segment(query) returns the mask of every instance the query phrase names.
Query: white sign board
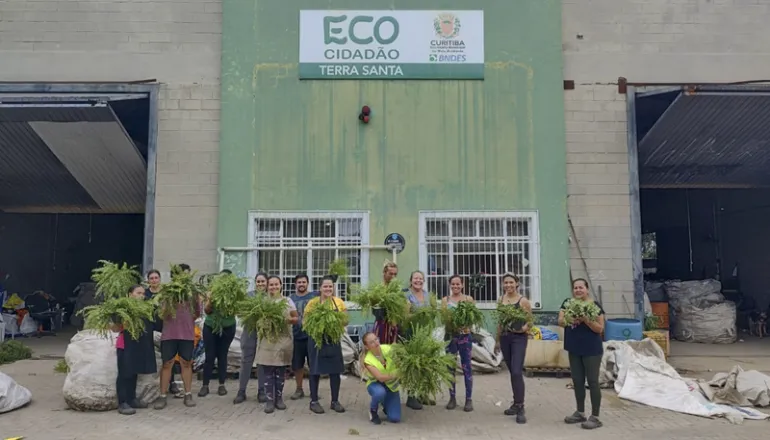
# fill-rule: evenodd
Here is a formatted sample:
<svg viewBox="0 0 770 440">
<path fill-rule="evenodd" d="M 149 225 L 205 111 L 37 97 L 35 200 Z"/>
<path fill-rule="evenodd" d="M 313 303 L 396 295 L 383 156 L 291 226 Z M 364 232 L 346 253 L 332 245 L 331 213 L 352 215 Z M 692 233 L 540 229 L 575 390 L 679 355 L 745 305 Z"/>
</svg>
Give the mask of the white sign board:
<svg viewBox="0 0 770 440">
<path fill-rule="evenodd" d="M 483 11 L 407 11 L 403 10 L 359 11 L 304 10 L 300 12 L 299 72 L 300 79 L 484 79 L 484 20 Z"/>
</svg>

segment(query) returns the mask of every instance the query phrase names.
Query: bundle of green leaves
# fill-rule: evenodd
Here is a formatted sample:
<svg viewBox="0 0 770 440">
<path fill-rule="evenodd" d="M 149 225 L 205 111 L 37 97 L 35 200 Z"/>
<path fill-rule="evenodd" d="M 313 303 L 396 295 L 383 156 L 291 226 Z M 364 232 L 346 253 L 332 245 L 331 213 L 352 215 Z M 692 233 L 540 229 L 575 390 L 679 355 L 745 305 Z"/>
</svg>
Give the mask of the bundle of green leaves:
<svg viewBox="0 0 770 440">
<path fill-rule="evenodd" d="M 498 303 L 496 310 L 494 311 L 494 315 L 500 328 L 504 330 L 519 330 L 525 324 L 532 325 L 532 314 L 517 305 L 511 304 L 506 304 Z"/>
<path fill-rule="evenodd" d="M 258 339 L 273 342 L 289 334 L 289 327 L 287 323 L 287 312 L 288 306 L 287 302 L 279 299 L 274 299 L 263 293 L 257 293 L 255 296 L 249 297 L 241 301 L 238 305 L 236 314 L 241 320 L 244 330 L 257 333 Z"/>
<path fill-rule="evenodd" d="M 401 285 L 396 279 L 387 284 L 380 282 L 372 283 L 364 287 L 356 286 L 351 301 L 361 307 L 363 313 L 374 313 L 375 310 L 382 309 L 386 321 L 392 325 L 399 325 L 403 324 L 407 321 L 409 306 Z"/>
<path fill-rule="evenodd" d="M 328 269 L 328 274 L 337 276 L 339 281 L 343 281 L 347 278 L 348 274 L 348 264 L 346 258 L 339 258 L 330 262 Z"/>
<path fill-rule="evenodd" d="M 117 298 L 126 296 L 130 287 L 141 282 L 141 275 L 136 266 L 129 266 L 125 261 L 122 265 L 105 260 L 99 260 L 100 266 L 92 270 L 92 279 L 96 284 L 97 290 L 96 295 L 102 299 Z"/>
<path fill-rule="evenodd" d="M 204 290 L 202 285 L 194 280 L 198 272 L 183 272 L 176 266 L 172 265 L 171 272 L 172 276 L 169 282 L 162 284 L 160 291 L 153 297 L 153 301 L 158 307 L 158 315 L 162 318 L 172 318 L 176 316 L 176 311 L 178 306 L 184 304 L 189 305 L 191 312 L 194 311 L 196 304 L 199 300 L 201 295 Z"/>
<path fill-rule="evenodd" d="M 462 301 L 452 308 L 447 308 L 442 310 L 442 318 L 449 334 L 454 334 L 463 329 L 471 329 L 474 327 L 483 325 L 485 321 L 483 314 L 473 302 L 469 301 Z"/>
<path fill-rule="evenodd" d="M 432 329 L 436 327 L 440 318 L 440 312 L 436 295 L 430 292 L 429 303 L 427 306 L 417 307 L 413 306 L 410 311 L 407 322 L 407 326 L 412 332 L 419 327 L 427 327 Z"/>
<path fill-rule="evenodd" d="M 0 365 L 7 364 L 17 361 L 31 358 L 32 354 L 32 350 L 21 342 L 17 340 L 7 340 L 0 344 Z"/>
<path fill-rule="evenodd" d="M 600 313 L 599 307 L 592 301 L 586 301 L 575 299 L 571 299 L 565 304 L 564 311 L 564 315 L 565 323 L 571 326 L 576 326 L 575 320 L 581 318 L 590 321 L 595 321 L 598 317 Z"/>
<path fill-rule="evenodd" d="M 239 312 L 241 303 L 247 299 L 248 280 L 240 278 L 233 274 L 224 273 L 211 277 L 209 283 L 207 283 L 210 293 L 209 300 L 211 304 L 213 311 L 211 315 L 213 333 L 221 334 L 223 330 L 222 321 L 227 318 L 233 317 Z"/>
<path fill-rule="evenodd" d="M 137 339 L 145 332 L 145 320 L 153 320 L 155 309 L 151 302 L 140 299 L 125 296 L 120 298 L 112 298 L 105 300 L 102 304 L 86 307 L 77 313 L 85 316 L 84 328 L 95 330 L 102 336 L 108 335 L 116 325 L 122 326 L 124 330 L 128 332 L 133 339 Z"/>
<path fill-rule="evenodd" d="M 411 337 L 392 346 L 391 356 L 398 371 L 398 379 L 401 386 L 411 395 L 422 401 L 430 401 L 435 400 L 436 396 L 453 383 L 456 364 L 456 357 L 446 353 L 446 343 L 435 339 L 432 335 L 433 327 L 423 326 L 418 326 L 413 329 Z"/>
<path fill-rule="evenodd" d="M 346 312 L 341 311 L 334 307 L 332 301 L 316 304 L 311 310 L 306 310 L 303 319 L 302 328 L 315 343 L 319 351 L 324 342 L 335 344 L 341 340 L 346 331 L 345 327 L 348 323 L 348 316 Z"/>
</svg>

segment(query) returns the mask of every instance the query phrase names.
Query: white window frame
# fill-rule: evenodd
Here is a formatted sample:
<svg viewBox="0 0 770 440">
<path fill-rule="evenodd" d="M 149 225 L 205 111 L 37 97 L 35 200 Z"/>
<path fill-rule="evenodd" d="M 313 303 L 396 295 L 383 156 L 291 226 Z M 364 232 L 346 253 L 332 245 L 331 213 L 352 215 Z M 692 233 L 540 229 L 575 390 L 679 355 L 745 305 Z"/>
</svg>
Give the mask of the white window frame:
<svg viewBox="0 0 770 440">
<path fill-rule="evenodd" d="M 257 220 L 318 220 L 333 219 L 337 220 L 356 219 L 361 221 L 360 236 L 361 234 L 360 276 L 362 285 L 368 283 L 369 275 L 370 241 L 370 213 L 366 211 L 273 211 L 253 210 L 248 212 L 248 247 L 254 249 L 247 253 L 247 267 L 250 289 L 254 288 L 254 279 L 259 270 L 257 254 L 259 245 L 256 239 Z M 293 246 L 285 246 L 286 250 L 308 249 L 315 250 L 321 249 L 326 250 L 337 250 L 338 246 L 311 246 L 309 238 L 307 247 L 300 248 Z M 312 253 L 308 253 L 308 263 L 309 273 L 312 269 Z M 345 301 L 347 307 L 352 309 L 352 303 Z"/>
<path fill-rule="evenodd" d="M 529 261 L 531 282 L 529 298 L 534 309 L 542 309 L 542 299 L 540 265 L 540 248 L 541 244 L 539 232 L 539 219 L 538 212 L 534 210 L 525 210 L 521 211 L 420 211 L 418 231 L 419 243 L 419 267 L 422 272 L 428 274 L 427 221 L 435 219 L 450 220 L 467 220 L 526 219 L 529 223 L 529 232 L 531 237 L 530 246 L 530 257 Z M 496 302 L 478 302 L 479 309 L 492 309 L 496 308 Z M 453 269 L 454 263 L 450 257 L 450 269 Z M 501 292 L 496 292 L 498 299 Z M 502 272 L 496 276 L 503 276 Z"/>
</svg>

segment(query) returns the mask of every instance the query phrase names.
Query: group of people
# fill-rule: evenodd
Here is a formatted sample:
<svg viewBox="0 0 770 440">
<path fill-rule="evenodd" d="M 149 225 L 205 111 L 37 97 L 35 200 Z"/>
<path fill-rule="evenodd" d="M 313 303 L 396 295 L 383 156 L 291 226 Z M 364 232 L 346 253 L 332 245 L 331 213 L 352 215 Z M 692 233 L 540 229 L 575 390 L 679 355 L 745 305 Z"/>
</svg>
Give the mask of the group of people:
<svg viewBox="0 0 770 440">
<path fill-rule="evenodd" d="M 322 277 L 318 291 L 311 290 L 310 279 L 303 273 L 294 278 L 295 293 L 285 297 L 282 292 L 283 281 L 277 276 L 260 273 L 255 276 L 255 288 L 249 295 L 265 294 L 276 301 L 286 301 L 286 336 L 274 341 L 259 341 L 255 332 L 243 331 L 240 341 L 242 355 L 239 376 L 239 387 L 233 404 L 241 404 L 247 400 L 246 391 L 254 362 L 258 365 L 258 388 L 257 401 L 264 404 L 264 413 L 286 409 L 284 390 L 287 371 L 293 372 L 296 387 L 289 399 L 295 401 L 305 398 L 304 384 L 305 366 L 309 369 L 310 411 L 317 414 L 325 413 L 318 394 L 321 375 L 328 375 L 331 391 L 330 409 L 339 413 L 346 412 L 340 401 L 341 376 L 345 370 L 341 342 L 325 342 L 320 348 L 302 329 L 303 317 L 319 304 L 330 302 L 338 311 L 346 311 L 345 302 L 336 296 L 335 279 L 331 276 Z M 152 331 L 161 331 L 162 370 L 160 376 L 161 395 L 152 406 L 159 411 L 168 405 L 168 393 L 183 398 L 184 406 L 196 406 L 192 396 L 192 364 L 195 336 L 195 322 L 204 312 L 203 339 L 206 356 L 199 398 L 209 395 L 215 362 L 217 366 L 218 395 L 226 396 L 227 354 L 236 333 L 235 316 L 216 316 L 223 329 L 215 333 L 213 326 L 216 311 L 206 297 L 198 304 L 178 304 L 175 316 L 167 317 L 160 322 L 146 322 L 146 332 L 136 340 L 121 331 L 117 344 L 119 413 L 128 415 L 148 406 L 135 399 L 136 375 L 156 373 Z M 596 320 L 581 320 L 567 325 L 564 318 L 565 300 L 559 314 L 559 325 L 565 326 L 564 347 L 568 353 L 576 404 L 575 413 L 565 418 L 565 424 L 579 424 L 587 430 L 602 427 L 599 417 L 601 398 L 598 380 L 603 347 L 604 310 Z M 398 385 L 398 368 L 390 356 L 392 344 L 409 337 L 408 333 L 399 334 L 399 328 L 377 319 L 373 331 L 362 335 L 361 372 L 371 399 L 369 418 L 374 425 L 382 422 L 379 413 L 381 407 L 388 422 L 397 423 L 401 420 L 401 398 Z M 523 370 L 530 329 L 526 324 L 520 328 L 497 328 L 495 351 L 501 353 L 510 374 L 513 404 L 503 412 L 521 424 L 527 421 L 524 405 L 525 385 Z M 465 387 L 464 412 L 473 411 L 472 337 L 470 328 L 460 328 L 448 337 L 447 352 L 459 356 Z M 502 276 L 503 292 L 498 301 L 532 312 L 531 304 L 519 291 L 519 277 L 509 273 Z M 411 308 L 430 306 L 430 295 L 425 289 L 425 274 L 414 270 L 404 292 Z M 441 306 L 450 309 L 465 301 L 475 301 L 465 293 L 462 276 L 454 275 L 449 279 L 450 294 L 441 300 Z M 160 289 L 160 273 L 152 269 L 148 274 L 148 287 L 133 286 L 129 295 L 139 298 L 150 299 Z M 572 298 L 591 302 L 587 280 L 575 279 L 572 283 Z M 383 282 L 388 283 L 398 276 L 398 265 L 388 261 L 383 268 Z M 408 395 L 406 401 L 407 407 L 415 411 L 436 403 Z M 175 389 L 173 366 L 179 362 L 184 390 Z M 453 410 L 458 406 L 454 382 L 450 388 L 446 409 Z M 591 415 L 585 416 L 586 381 L 590 390 Z M 189 270 L 189 266 L 180 264 L 181 270 Z"/>
</svg>

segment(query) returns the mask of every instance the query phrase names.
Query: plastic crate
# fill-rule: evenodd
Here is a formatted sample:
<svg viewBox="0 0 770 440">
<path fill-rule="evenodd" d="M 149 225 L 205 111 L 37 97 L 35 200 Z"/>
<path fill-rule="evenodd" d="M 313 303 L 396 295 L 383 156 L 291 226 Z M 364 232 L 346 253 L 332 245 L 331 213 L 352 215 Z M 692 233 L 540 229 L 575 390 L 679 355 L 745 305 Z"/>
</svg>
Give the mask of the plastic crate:
<svg viewBox="0 0 770 440">
<path fill-rule="evenodd" d="M 668 330 L 652 330 L 650 331 L 643 332 L 644 338 L 649 338 L 653 340 L 660 346 L 664 353 L 667 359 L 670 355 L 670 338 Z"/>
</svg>

